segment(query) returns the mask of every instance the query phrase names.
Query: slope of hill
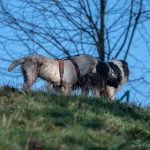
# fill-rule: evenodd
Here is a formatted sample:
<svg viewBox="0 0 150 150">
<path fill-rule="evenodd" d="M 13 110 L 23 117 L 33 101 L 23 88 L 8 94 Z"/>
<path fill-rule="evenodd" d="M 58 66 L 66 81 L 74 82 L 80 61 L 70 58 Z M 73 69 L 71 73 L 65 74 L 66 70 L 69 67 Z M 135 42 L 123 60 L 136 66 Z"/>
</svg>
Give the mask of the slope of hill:
<svg viewBox="0 0 150 150">
<path fill-rule="evenodd" d="M 142 108 L 132 105 L 125 104 L 121 104 L 117 101 L 111 102 L 105 98 L 98 99 L 89 97 L 77 96 L 66 97 L 61 95 L 60 96 L 52 95 L 40 92 L 31 92 L 28 94 L 22 94 L 15 90 L 7 87 L 0 89 L 0 150 L 85 150 L 98 150 L 102 149 L 115 150 L 141 149 L 146 150 L 150 149 L 150 110 Z"/>
</svg>

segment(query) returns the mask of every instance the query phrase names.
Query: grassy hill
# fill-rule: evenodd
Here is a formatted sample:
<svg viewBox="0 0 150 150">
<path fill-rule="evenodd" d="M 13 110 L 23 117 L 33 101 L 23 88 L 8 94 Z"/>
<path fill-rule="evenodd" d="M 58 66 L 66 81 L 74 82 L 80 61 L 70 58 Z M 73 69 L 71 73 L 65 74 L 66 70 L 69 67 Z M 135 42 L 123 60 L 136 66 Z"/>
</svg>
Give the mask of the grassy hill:
<svg viewBox="0 0 150 150">
<path fill-rule="evenodd" d="M 0 150 L 102 150 L 126 150 L 130 149 L 143 150 L 150 150 L 150 110 L 141 108 L 133 105 L 121 104 L 117 101 L 113 102 L 108 101 L 106 98 L 96 99 L 98 98 L 91 98 L 80 96 L 75 96 L 69 97 L 52 95 L 40 92 L 31 92 L 28 94 L 21 94 L 13 89 L 7 88 L 0 88 Z"/>
</svg>

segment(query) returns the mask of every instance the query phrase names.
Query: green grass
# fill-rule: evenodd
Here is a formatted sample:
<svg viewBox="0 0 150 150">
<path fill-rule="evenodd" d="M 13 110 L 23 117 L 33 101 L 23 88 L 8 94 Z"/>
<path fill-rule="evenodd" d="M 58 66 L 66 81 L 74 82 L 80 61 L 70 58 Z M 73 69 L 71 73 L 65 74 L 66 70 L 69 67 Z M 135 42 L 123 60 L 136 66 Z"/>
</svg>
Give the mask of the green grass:
<svg viewBox="0 0 150 150">
<path fill-rule="evenodd" d="M 138 107 L 139 106 L 125 104 L 121 104 L 117 101 L 111 102 L 105 98 L 98 99 L 89 97 L 77 96 L 66 97 L 61 95 L 60 96 L 52 95 L 40 92 L 31 92 L 25 95 L 18 92 L 7 87 L 0 89 L 0 150 L 102 150 L 126 150 L 130 149 L 143 150 L 150 150 L 150 110 Z"/>
</svg>

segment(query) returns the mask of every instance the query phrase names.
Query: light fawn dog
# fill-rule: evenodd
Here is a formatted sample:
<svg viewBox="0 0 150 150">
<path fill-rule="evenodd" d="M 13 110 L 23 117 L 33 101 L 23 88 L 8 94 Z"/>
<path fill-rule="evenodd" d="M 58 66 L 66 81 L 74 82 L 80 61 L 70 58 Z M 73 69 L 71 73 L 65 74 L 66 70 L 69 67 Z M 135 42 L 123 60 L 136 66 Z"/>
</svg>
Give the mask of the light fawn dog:
<svg viewBox="0 0 150 150">
<path fill-rule="evenodd" d="M 24 91 L 28 91 L 29 89 L 37 79 L 38 77 L 43 79 L 50 83 L 55 85 L 60 86 L 61 90 L 64 94 L 68 94 L 71 92 L 72 88 L 72 87 L 76 82 L 78 79 L 78 77 L 76 71 L 75 66 L 70 59 L 65 59 L 64 62 L 64 71 L 62 79 L 61 80 L 59 66 L 59 61 L 56 59 L 52 59 L 45 57 L 41 55 L 33 55 L 35 56 L 30 56 L 24 57 L 14 61 L 8 68 L 8 71 L 10 71 L 16 67 L 17 65 L 21 65 L 21 69 L 24 79 L 23 89 Z M 80 55 L 72 57 L 70 58 L 73 59 L 75 61 L 80 71 L 80 76 L 82 76 L 90 73 L 94 73 L 96 70 L 96 66 L 98 62 L 93 56 L 84 54 L 86 55 Z"/>
</svg>

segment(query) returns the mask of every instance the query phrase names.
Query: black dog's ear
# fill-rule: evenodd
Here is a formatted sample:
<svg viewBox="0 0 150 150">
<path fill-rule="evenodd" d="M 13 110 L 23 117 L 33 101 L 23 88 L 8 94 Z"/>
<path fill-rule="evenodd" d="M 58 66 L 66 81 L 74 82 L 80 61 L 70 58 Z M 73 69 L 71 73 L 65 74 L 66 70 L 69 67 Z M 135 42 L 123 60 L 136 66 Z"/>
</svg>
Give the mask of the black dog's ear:
<svg viewBox="0 0 150 150">
<path fill-rule="evenodd" d="M 124 60 L 118 60 L 120 61 L 124 64 L 128 66 L 128 63 Z"/>
<path fill-rule="evenodd" d="M 115 88 L 118 88 L 119 84 L 119 82 L 117 78 L 111 78 L 113 79 L 109 79 L 106 84 L 106 85 L 111 86 Z"/>
</svg>

